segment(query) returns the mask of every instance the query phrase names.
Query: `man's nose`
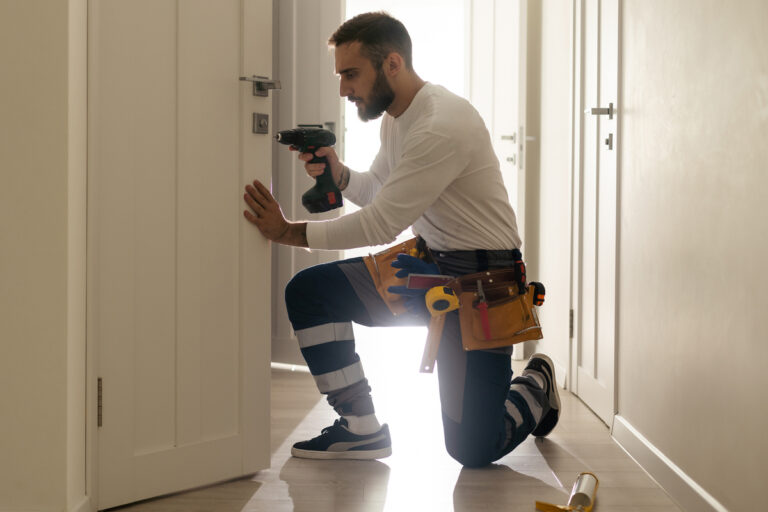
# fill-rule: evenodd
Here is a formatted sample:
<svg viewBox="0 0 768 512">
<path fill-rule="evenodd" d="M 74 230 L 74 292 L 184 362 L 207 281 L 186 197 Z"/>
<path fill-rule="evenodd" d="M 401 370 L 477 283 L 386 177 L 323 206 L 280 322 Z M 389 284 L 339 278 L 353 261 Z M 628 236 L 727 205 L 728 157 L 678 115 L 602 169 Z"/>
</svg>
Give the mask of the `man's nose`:
<svg viewBox="0 0 768 512">
<path fill-rule="evenodd" d="M 341 81 L 340 84 L 340 89 L 339 89 L 341 98 L 342 97 L 347 97 L 352 95 L 352 89 L 343 82 L 345 81 Z"/>
</svg>

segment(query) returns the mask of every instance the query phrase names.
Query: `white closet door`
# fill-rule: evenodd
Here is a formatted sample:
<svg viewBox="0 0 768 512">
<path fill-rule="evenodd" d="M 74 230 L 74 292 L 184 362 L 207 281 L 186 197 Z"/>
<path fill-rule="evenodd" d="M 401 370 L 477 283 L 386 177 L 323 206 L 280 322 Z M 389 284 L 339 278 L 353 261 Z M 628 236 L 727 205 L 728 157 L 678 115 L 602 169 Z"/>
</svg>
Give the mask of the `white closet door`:
<svg viewBox="0 0 768 512">
<path fill-rule="evenodd" d="M 576 238 L 579 249 L 576 280 L 578 284 L 575 304 L 577 352 L 574 359 L 576 381 L 574 391 L 606 424 L 611 425 L 615 409 L 616 283 L 618 197 L 617 192 L 617 125 L 619 13 L 617 0 L 583 0 L 580 4 L 580 29 L 581 79 L 580 84 L 581 98 L 579 110 L 581 170 L 577 186 L 579 211 Z"/>
<path fill-rule="evenodd" d="M 510 202 L 515 211 L 518 231 L 525 245 L 526 178 L 524 149 L 525 145 L 527 30 L 527 0 L 469 0 L 467 5 L 468 23 L 467 51 L 470 63 L 467 83 L 470 101 L 483 118 L 490 133 Z M 514 346 L 513 358 L 519 360 L 524 358 L 524 343 Z"/>
<path fill-rule="evenodd" d="M 468 83 L 469 99 L 482 116 L 491 135 L 511 204 L 516 211 L 519 231 L 523 235 L 525 201 L 524 194 L 525 186 L 524 163 L 523 159 L 526 88 L 526 46 L 527 0 L 471 0 L 468 6 L 469 23 L 468 50 L 470 65 Z"/>
<path fill-rule="evenodd" d="M 243 186 L 257 177 L 269 185 L 271 170 L 271 138 L 251 133 L 252 112 L 271 113 L 271 97 L 253 97 L 249 83 L 239 81 L 240 75 L 270 75 L 272 67 L 272 0 L 117 0 L 89 2 L 89 253 L 88 342 L 96 344 L 97 368 L 102 387 L 101 422 L 98 432 L 98 507 L 102 509 L 251 473 L 269 466 L 270 253 L 268 244 L 243 217 Z"/>
</svg>

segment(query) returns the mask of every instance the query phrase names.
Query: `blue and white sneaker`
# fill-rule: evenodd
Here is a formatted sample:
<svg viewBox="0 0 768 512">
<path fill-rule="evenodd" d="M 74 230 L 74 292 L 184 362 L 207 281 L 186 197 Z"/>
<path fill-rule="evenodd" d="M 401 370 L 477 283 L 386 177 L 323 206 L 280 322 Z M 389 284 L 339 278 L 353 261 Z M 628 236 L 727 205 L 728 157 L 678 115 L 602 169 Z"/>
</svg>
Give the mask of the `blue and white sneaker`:
<svg viewBox="0 0 768 512">
<path fill-rule="evenodd" d="M 553 362 L 549 357 L 543 354 L 538 353 L 531 356 L 523 373 L 524 376 L 526 370 L 534 370 L 541 374 L 544 378 L 545 384 L 543 389 L 547 396 L 549 401 L 549 408 L 541 419 L 531 434 L 537 437 L 543 437 L 548 435 L 554 428 L 558 422 L 560 413 L 560 402 L 557 384 L 555 378 Z"/>
<path fill-rule="evenodd" d="M 348 424 L 346 419 L 340 418 L 331 426 L 324 428 L 319 436 L 307 441 L 298 442 L 293 445 L 291 453 L 294 457 L 317 459 L 350 459 L 367 460 L 384 458 L 392 454 L 391 441 L 388 425 L 384 424 L 380 430 L 372 434 L 364 435 L 354 434 L 348 430 Z"/>
</svg>

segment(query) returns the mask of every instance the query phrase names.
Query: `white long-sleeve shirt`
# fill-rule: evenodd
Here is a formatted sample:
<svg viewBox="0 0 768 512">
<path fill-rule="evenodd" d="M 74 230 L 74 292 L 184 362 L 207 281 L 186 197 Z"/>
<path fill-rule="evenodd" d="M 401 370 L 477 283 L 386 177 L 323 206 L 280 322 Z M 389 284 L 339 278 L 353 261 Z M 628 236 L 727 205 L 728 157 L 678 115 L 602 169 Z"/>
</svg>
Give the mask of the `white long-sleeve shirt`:
<svg viewBox="0 0 768 512">
<path fill-rule="evenodd" d="M 395 118 L 385 113 L 381 124 L 381 147 L 369 171 L 365 173 L 351 171 L 349 183 L 343 194 L 345 198 L 362 207 L 359 211 L 332 220 L 307 222 L 307 239 L 310 248 L 327 249 L 344 249 L 390 243 L 411 224 L 414 234 L 423 237 L 430 248 L 438 250 L 513 249 L 521 246 L 514 212 L 510 204 L 489 134 L 481 117 L 469 102 L 440 86 L 426 83 L 418 92 L 404 113 Z"/>
</svg>

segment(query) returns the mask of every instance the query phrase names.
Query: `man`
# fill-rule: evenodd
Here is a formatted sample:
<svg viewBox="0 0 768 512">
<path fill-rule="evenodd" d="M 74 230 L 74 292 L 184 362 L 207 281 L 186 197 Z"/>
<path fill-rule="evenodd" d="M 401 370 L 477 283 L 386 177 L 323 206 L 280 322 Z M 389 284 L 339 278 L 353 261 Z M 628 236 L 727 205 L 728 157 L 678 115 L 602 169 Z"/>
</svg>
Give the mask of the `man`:
<svg viewBox="0 0 768 512">
<path fill-rule="evenodd" d="M 490 269 L 511 267 L 521 256 L 515 214 L 510 206 L 488 132 L 478 112 L 465 100 L 436 85 L 424 82 L 412 69 L 410 37 L 402 24 L 385 13 L 366 13 L 345 22 L 328 41 L 335 49 L 335 67 L 340 79 L 340 95 L 355 103 L 362 120 L 374 119 L 384 114 L 381 130 L 381 148 L 368 173 L 356 173 L 341 163 L 332 148 L 320 148 L 315 154 L 328 157 L 334 179 L 346 198 L 363 207 L 359 211 L 326 222 L 286 222 L 278 205 L 264 185 L 257 181 L 246 187 L 245 200 L 251 209 L 243 214 L 267 238 L 278 243 L 321 249 L 341 249 L 390 243 L 408 226 L 426 243 L 431 262 L 402 254 L 397 260 L 402 273 L 439 273 L 457 276 Z M 394 316 L 376 290 L 362 259 L 357 258 L 303 269 L 290 281 L 285 292 L 288 313 L 304 356 L 320 390 L 341 417 L 314 439 L 294 444 L 292 454 L 296 457 L 374 459 L 391 454 L 391 440 L 387 425 L 379 424 L 359 357 L 355 352 L 352 322 L 370 326 L 400 325 L 426 321 L 423 294 L 410 301 L 410 313 Z M 450 455 L 466 466 L 484 466 L 507 454 L 530 434 L 547 436 L 559 418 L 559 399 L 551 359 L 535 354 L 521 375 L 512 380 L 509 350 L 463 350 L 457 312 L 448 313 L 437 359 L 441 405 L 446 447 Z M 312 177 L 322 173 L 322 164 L 304 164 Z M 308 163 L 312 154 L 300 154 L 299 158 Z"/>
</svg>

